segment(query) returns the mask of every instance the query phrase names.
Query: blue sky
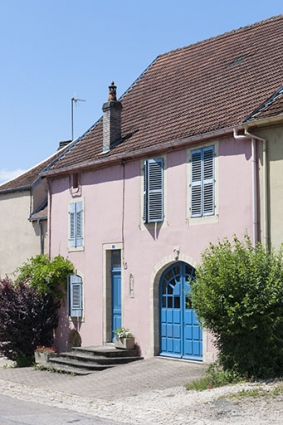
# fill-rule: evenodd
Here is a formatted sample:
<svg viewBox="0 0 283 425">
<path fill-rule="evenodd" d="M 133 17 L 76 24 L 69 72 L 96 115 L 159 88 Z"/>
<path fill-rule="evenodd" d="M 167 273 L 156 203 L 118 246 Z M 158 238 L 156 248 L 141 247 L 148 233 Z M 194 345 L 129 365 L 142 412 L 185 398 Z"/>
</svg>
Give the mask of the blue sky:
<svg viewBox="0 0 283 425">
<path fill-rule="evenodd" d="M 158 55 L 282 13 L 282 0 L 141 0 L 0 0 L 0 50 L 1 54 L 0 81 L 0 184 L 44 160 L 57 150 L 60 141 L 71 139 L 71 98 L 76 97 L 87 101 L 74 104 L 74 137 L 81 136 L 102 114 L 101 108 L 108 96 L 108 86 L 114 79 L 120 97 Z"/>
</svg>

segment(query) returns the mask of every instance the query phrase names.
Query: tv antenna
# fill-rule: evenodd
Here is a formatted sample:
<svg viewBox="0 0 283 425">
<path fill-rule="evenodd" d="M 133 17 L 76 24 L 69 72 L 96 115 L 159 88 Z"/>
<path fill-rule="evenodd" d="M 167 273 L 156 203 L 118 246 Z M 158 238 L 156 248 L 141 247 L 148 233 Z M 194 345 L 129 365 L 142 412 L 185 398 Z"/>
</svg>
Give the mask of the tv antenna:
<svg viewBox="0 0 283 425">
<path fill-rule="evenodd" d="M 80 102 L 84 102 L 87 101 L 83 99 L 79 99 L 75 96 L 71 98 L 71 125 L 72 129 L 71 127 L 72 133 L 72 142 L 73 140 L 73 107 L 74 103 Z"/>
</svg>

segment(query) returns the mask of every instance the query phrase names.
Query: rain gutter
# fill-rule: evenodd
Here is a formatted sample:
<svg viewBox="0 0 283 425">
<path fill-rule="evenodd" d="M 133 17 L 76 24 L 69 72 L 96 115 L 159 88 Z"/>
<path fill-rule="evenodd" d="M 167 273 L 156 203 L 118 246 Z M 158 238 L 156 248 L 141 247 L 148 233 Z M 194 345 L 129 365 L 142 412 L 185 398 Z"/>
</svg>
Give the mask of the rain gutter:
<svg viewBox="0 0 283 425">
<path fill-rule="evenodd" d="M 215 137 L 219 137 L 227 135 L 233 133 L 233 127 L 229 127 L 224 129 L 208 132 L 201 135 L 193 136 L 188 138 L 180 139 L 175 140 L 144 148 L 133 151 L 120 153 L 115 155 L 104 157 L 101 153 L 101 157 L 87 163 L 76 164 L 58 169 L 45 171 L 40 173 L 41 176 L 47 176 L 52 177 L 61 174 L 94 168 L 99 167 L 106 167 L 122 160 L 131 160 L 148 155 L 152 155 L 159 152 L 171 149 L 179 149 L 189 144 L 190 145 Z"/>
</svg>

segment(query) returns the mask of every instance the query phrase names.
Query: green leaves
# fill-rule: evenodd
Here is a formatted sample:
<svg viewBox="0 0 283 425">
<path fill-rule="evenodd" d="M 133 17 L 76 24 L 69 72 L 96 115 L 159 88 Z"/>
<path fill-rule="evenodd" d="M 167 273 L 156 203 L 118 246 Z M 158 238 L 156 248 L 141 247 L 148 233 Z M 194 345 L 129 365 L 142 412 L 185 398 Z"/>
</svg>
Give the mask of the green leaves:
<svg viewBox="0 0 283 425">
<path fill-rule="evenodd" d="M 61 299 L 67 287 L 67 276 L 74 273 L 74 265 L 68 260 L 59 255 L 50 260 L 48 259 L 47 255 L 40 254 L 35 257 L 33 257 L 16 270 L 17 275 L 16 283 L 21 282 L 28 282 L 31 287 L 36 289 L 43 294 L 51 294 L 56 299 Z"/>
<path fill-rule="evenodd" d="M 203 326 L 209 329 L 216 337 L 216 345 L 220 352 L 220 359 L 224 368 L 236 370 L 241 373 L 250 376 L 264 377 L 269 374 L 273 375 L 281 372 L 283 365 L 283 261 L 282 250 L 268 252 L 260 243 L 254 248 L 247 234 L 241 242 L 235 235 L 231 243 L 227 238 L 215 245 L 211 244 L 202 255 L 202 263 L 196 270 L 196 281 L 192 283 L 192 297 L 193 307 L 202 321 Z"/>
</svg>

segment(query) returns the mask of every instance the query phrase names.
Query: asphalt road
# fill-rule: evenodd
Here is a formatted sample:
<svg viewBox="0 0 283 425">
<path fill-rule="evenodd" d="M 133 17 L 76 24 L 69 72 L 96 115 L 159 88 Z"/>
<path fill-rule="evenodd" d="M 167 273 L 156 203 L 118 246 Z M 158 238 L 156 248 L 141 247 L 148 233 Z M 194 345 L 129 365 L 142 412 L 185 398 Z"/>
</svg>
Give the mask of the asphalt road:
<svg viewBox="0 0 283 425">
<path fill-rule="evenodd" d="M 111 421 L 88 415 L 81 414 L 76 412 L 54 407 L 51 407 L 24 401 L 14 398 L 8 396 L 0 395 L 0 425 L 48 425 L 52 424 L 61 425 L 71 424 L 80 425 L 121 425 L 121 422 L 116 422 L 112 419 Z"/>
</svg>

